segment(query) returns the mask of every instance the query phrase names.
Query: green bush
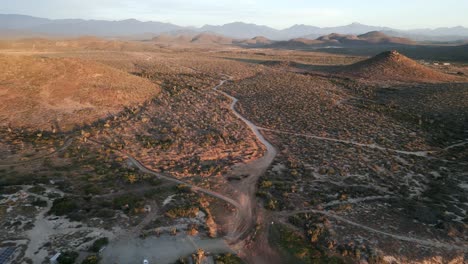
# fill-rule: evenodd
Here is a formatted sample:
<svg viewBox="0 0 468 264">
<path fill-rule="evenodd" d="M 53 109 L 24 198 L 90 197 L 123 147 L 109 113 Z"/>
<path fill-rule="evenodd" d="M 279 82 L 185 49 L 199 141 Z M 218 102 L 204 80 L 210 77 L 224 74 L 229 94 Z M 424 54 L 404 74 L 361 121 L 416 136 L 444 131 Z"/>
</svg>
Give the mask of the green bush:
<svg viewBox="0 0 468 264">
<path fill-rule="evenodd" d="M 29 192 L 37 194 L 43 194 L 41 193 L 45 192 L 46 189 L 43 187 L 39 185 L 35 185 L 37 186 L 34 186 L 28 189 Z"/>
<path fill-rule="evenodd" d="M 33 206 L 43 207 L 47 207 L 47 201 L 40 199 L 35 199 L 32 203 Z"/>
<path fill-rule="evenodd" d="M 237 256 L 230 253 L 225 253 L 227 254 L 220 255 L 216 257 L 217 262 L 221 262 L 225 264 L 241 264 L 246 263 L 243 261 Z"/>
<path fill-rule="evenodd" d="M 68 197 L 62 197 L 64 198 L 59 198 L 54 200 L 53 205 L 49 212 L 49 214 L 53 214 L 59 216 L 61 216 L 69 214 L 77 210 L 78 209 L 78 205 L 72 198 Z"/>
<path fill-rule="evenodd" d="M 109 241 L 110 240 L 106 237 L 102 238 L 100 238 L 94 241 L 93 245 L 91 246 L 89 250 L 93 252 L 99 252 L 99 250 L 107 245 L 108 245 Z"/>
<path fill-rule="evenodd" d="M 87 257 L 87 258 L 83 260 L 82 264 L 98 264 L 100 261 L 101 260 L 99 256 L 95 255 L 91 255 Z"/>
<path fill-rule="evenodd" d="M 59 264 L 74 264 L 75 262 L 75 261 L 79 255 L 77 252 L 71 251 L 67 251 L 69 252 L 63 252 L 59 257 L 57 260 Z"/>
<path fill-rule="evenodd" d="M 121 209 L 127 206 L 128 206 L 127 211 L 129 211 L 141 205 L 142 201 L 143 201 L 142 197 L 130 194 L 126 194 L 128 195 L 123 195 L 115 198 L 113 201 L 114 210 L 115 209 Z"/>
</svg>

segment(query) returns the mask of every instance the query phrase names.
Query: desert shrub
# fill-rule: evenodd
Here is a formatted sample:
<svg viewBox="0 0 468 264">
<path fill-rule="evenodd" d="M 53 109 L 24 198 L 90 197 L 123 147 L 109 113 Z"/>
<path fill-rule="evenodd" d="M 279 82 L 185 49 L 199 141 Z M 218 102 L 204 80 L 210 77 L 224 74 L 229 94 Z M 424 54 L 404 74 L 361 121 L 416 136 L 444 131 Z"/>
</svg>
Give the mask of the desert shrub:
<svg viewBox="0 0 468 264">
<path fill-rule="evenodd" d="M 189 193 L 191 192 L 191 188 L 188 186 L 183 184 L 179 184 L 178 186 L 177 184 L 176 190 L 180 193 Z"/>
<path fill-rule="evenodd" d="M 106 237 L 102 237 L 104 238 L 100 238 L 94 241 L 92 245 L 89 250 L 93 252 L 100 252 L 98 251 L 109 243 L 109 239 Z"/>
<path fill-rule="evenodd" d="M 35 199 L 31 204 L 34 206 L 43 207 L 47 207 L 47 201 L 40 199 Z"/>
<path fill-rule="evenodd" d="M 99 256 L 95 255 L 91 255 L 87 257 L 87 258 L 83 260 L 82 264 L 98 264 L 100 261 L 101 260 Z"/>
<path fill-rule="evenodd" d="M 3 195 L 13 194 L 21 190 L 22 188 L 19 186 L 7 186 L 5 187 L 0 187 L 0 193 L 5 194 Z"/>
<path fill-rule="evenodd" d="M 163 181 L 157 178 L 154 177 L 150 178 L 146 179 L 146 180 L 150 185 L 155 186 L 161 185 Z"/>
<path fill-rule="evenodd" d="M 288 263 L 329 263 L 327 262 L 320 262 L 321 253 L 312 247 L 301 234 L 297 232 L 287 228 L 279 224 L 275 224 L 272 229 L 270 238 L 275 245 L 279 248 L 281 253 L 283 253 L 285 259 L 288 259 Z"/>
<path fill-rule="evenodd" d="M 29 192 L 37 194 L 43 194 L 41 193 L 45 192 L 46 189 L 43 187 L 39 185 L 35 185 L 37 186 L 34 186 L 28 189 Z"/>
<path fill-rule="evenodd" d="M 136 135 L 136 139 L 141 142 L 144 147 L 150 149 L 155 147 L 158 146 L 163 150 L 167 150 L 168 149 L 172 146 L 173 142 L 173 141 L 170 137 L 166 136 L 167 135 L 157 137 L 153 136 L 141 135 Z"/>
<path fill-rule="evenodd" d="M 123 209 L 127 212 L 128 212 L 140 206 L 143 199 L 142 198 L 135 195 L 129 194 L 115 198 L 113 201 L 113 205 L 115 209 Z"/>
<path fill-rule="evenodd" d="M 85 193 L 88 195 L 96 195 L 101 194 L 102 191 L 100 187 L 96 184 L 87 184 L 84 188 Z"/>
<path fill-rule="evenodd" d="M 54 200 L 52 207 L 49 212 L 49 214 L 53 214 L 59 216 L 61 216 L 69 214 L 77 210 L 78 209 L 78 205 L 74 199 L 69 197 L 62 197 L 64 198 L 59 198 Z"/>
<path fill-rule="evenodd" d="M 59 264 L 74 264 L 75 262 L 75 261 L 79 255 L 77 252 L 72 251 L 68 251 L 62 253 L 57 260 Z"/>
<path fill-rule="evenodd" d="M 265 206 L 267 209 L 272 210 L 277 210 L 278 208 L 278 202 L 277 200 L 272 198 L 271 200 L 270 198 Z"/>
<path fill-rule="evenodd" d="M 115 214 L 114 210 L 105 208 L 101 209 L 99 209 L 95 211 L 94 211 L 93 215 L 96 217 L 103 218 L 111 218 L 115 216 Z"/>
<path fill-rule="evenodd" d="M 225 253 L 227 254 L 224 254 L 217 256 L 216 261 L 219 262 L 226 264 L 241 264 L 246 263 L 236 255 L 234 255 L 230 253 Z"/>
<path fill-rule="evenodd" d="M 199 211 L 199 208 L 197 207 L 181 207 L 177 208 L 173 208 L 166 212 L 166 215 L 171 218 L 178 218 L 187 217 L 192 218 L 196 217 Z"/>
<path fill-rule="evenodd" d="M 261 188 L 269 188 L 273 186 L 273 183 L 270 181 L 264 180 L 266 181 L 262 181 L 260 185 Z"/>
</svg>

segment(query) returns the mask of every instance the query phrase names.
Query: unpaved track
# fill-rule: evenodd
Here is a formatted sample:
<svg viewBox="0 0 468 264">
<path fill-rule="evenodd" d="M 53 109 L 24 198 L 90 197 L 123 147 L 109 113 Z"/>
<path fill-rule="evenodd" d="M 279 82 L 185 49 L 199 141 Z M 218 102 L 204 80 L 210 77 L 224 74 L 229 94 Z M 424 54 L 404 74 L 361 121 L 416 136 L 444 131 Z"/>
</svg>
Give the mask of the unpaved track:
<svg viewBox="0 0 468 264">
<path fill-rule="evenodd" d="M 339 200 L 326 203 L 319 205 L 322 207 L 328 207 L 345 204 L 355 204 L 369 201 L 384 200 L 398 199 L 398 197 L 387 195 L 383 196 L 371 196 L 359 198 L 352 198 L 345 200 L 341 201 Z"/>
<path fill-rule="evenodd" d="M 27 164 L 33 162 L 38 161 L 51 156 L 57 153 L 61 152 L 69 147 L 72 143 L 74 139 L 72 138 L 68 138 L 63 145 L 54 151 L 43 155 L 26 160 L 21 162 L 11 163 L 0 163 L 0 167 L 9 166 L 13 166 Z"/>
<path fill-rule="evenodd" d="M 266 140 L 257 126 L 243 116 L 235 109 L 238 99 L 218 89 L 228 81 L 223 79 L 218 86 L 213 88 L 214 91 L 228 98 L 232 101 L 230 107 L 233 114 L 246 124 L 256 137 L 266 147 L 266 152 L 264 156 L 254 161 L 244 164 L 239 164 L 234 167 L 232 173 L 236 175 L 249 175 L 242 180 L 236 188 L 239 193 L 237 201 L 220 193 L 199 187 L 169 176 L 153 171 L 145 166 L 134 157 L 127 153 L 123 152 L 131 163 L 135 165 L 139 170 L 145 173 L 151 174 L 161 179 L 173 182 L 177 184 L 182 184 L 190 188 L 195 192 L 204 193 L 215 198 L 222 200 L 234 206 L 237 210 L 230 225 L 232 229 L 226 237 L 231 243 L 237 243 L 246 237 L 254 227 L 256 222 L 256 199 L 255 194 L 257 182 L 259 178 L 268 168 L 272 163 L 277 154 L 276 150 L 270 142 Z"/>
<path fill-rule="evenodd" d="M 433 153 L 435 152 L 433 151 L 409 151 L 399 150 L 387 148 L 374 144 L 368 144 L 360 143 L 352 141 L 325 137 L 316 136 L 312 135 L 297 133 L 265 128 L 262 127 L 261 130 L 268 131 L 275 133 L 291 135 L 296 136 L 316 139 L 335 142 L 348 144 L 380 150 L 393 152 L 401 154 L 417 156 L 422 157 L 428 157 L 428 154 Z"/>
<path fill-rule="evenodd" d="M 228 80 L 223 80 L 213 90 L 232 100 L 230 108 L 233 113 L 247 125 L 261 143 L 265 145 L 266 149 L 266 153 L 263 157 L 251 162 L 234 166 L 232 173 L 239 175 L 249 175 L 242 180 L 236 188 L 239 195 L 237 201 L 220 193 L 193 185 L 172 177 L 154 171 L 148 168 L 134 157 L 124 151 L 116 150 L 127 156 L 128 160 L 142 172 L 153 175 L 161 179 L 178 184 L 182 184 L 190 188 L 195 192 L 203 193 L 226 202 L 236 208 L 236 214 L 231 217 L 232 221 L 229 225 L 231 229 L 229 233 L 223 240 L 227 240 L 230 244 L 237 244 L 247 237 L 255 227 L 257 218 L 256 211 L 257 203 L 255 193 L 258 179 L 268 168 L 272 163 L 276 155 L 277 151 L 264 137 L 260 132 L 258 127 L 248 120 L 235 110 L 235 106 L 238 100 L 224 92 L 217 90 Z M 220 240 L 207 241 L 208 245 L 199 244 L 198 246 L 209 249 L 213 251 L 224 249 L 226 251 L 226 245 Z M 177 249 L 173 254 L 187 255 L 187 252 L 178 252 Z M 104 144 L 90 138 L 89 141 L 99 144 Z M 132 248 L 127 243 L 122 250 Z M 145 220 L 153 219 L 154 215 Z M 106 249 L 106 254 L 111 251 Z"/>
<path fill-rule="evenodd" d="M 257 203 L 255 194 L 259 177 L 264 174 L 273 161 L 277 154 L 277 151 L 274 147 L 261 133 L 259 128 L 249 120 L 243 116 L 235 109 L 238 99 L 218 89 L 228 80 L 222 80 L 219 85 L 213 88 L 214 91 L 230 99 L 231 101 L 230 109 L 236 117 L 245 123 L 257 138 L 265 147 L 266 151 L 264 156 L 256 160 L 246 164 L 240 164 L 233 167 L 232 175 L 249 175 L 241 181 L 240 181 L 236 189 L 240 192 L 239 199 L 243 211 L 242 215 L 247 219 L 238 219 L 238 222 L 233 225 L 238 227 L 230 235 L 235 243 L 245 238 L 254 227 L 256 222 L 256 211 Z"/>
<path fill-rule="evenodd" d="M 468 141 L 462 141 L 464 142 L 460 142 L 446 147 L 442 150 L 446 151 L 451 149 L 454 148 L 466 145 L 467 143 L 468 145 Z"/>
<path fill-rule="evenodd" d="M 278 215 L 283 216 L 291 216 L 297 214 L 308 213 L 312 213 L 321 214 L 326 216 L 337 220 L 360 228 L 368 231 L 393 238 L 399 240 L 418 244 L 429 247 L 440 248 L 451 250 L 460 250 L 468 253 L 468 247 L 445 243 L 433 240 L 425 239 L 420 239 L 412 237 L 401 235 L 394 234 L 379 230 L 373 228 L 368 226 L 357 223 L 347 219 L 335 214 L 328 211 L 319 210 L 313 209 L 307 209 L 305 210 L 299 210 L 295 211 L 283 212 L 278 213 Z"/>
<path fill-rule="evenodd" d="M 351 144 L 385 151 L 389 151 L 401 154 L 423 157 L 428 157 L 428 155 L 434 151 L 415 151 L 415 152 L 391 149 L 386 148 L 373 144 L 364 144 L 351 141 L 315 136 L 269 129 L 256 126 L 250 121 L 237 112 L 235 108 L 238 99 L 222 91 L 217 90 L 226 82 L 223 81 L 213 89 L 232 100 L 231 107 L 232 112 L 247 125 L 267 149 L 265 156 L 251 163 L 238 168 L 239 171 L 249 172 L 251 176 L 241 183 L 251 195 L 248 200 L 251 202 L 250 206 L 253 211 L 256 205 L 255 195 L 256 183 L 258 179 L 266 170 L 271 164 L 277 153 L 276 149 L 264 137 L 259 130 L 269 131 L 279 133 L 308 137 L 336 142 Z M 450 244 L 432 240 L 428 240 L 415 238 L 401 235 L 393 234 L 360 224 L 344 218 L 333 213 L 327 211 L 312 209 L 307 210 L 287 212 L 280 213 L 280 215 L 288 216 L 300 213 L 313 213 L 325 215 L 329 217 L 366 230 L 372 232 L 394 238 L 400 240 L 419 244 L 424 246 L 448 249 L 451 250 L 460 250 L 468 252 L 467 247 Z M 394 199 L 394 197 L 388 195 L 382 196 L 369 197 L 357 199 L 353 199 L 347 202 L 356 203 L 367 201 L 385 199 Z M 332 206 L 340 203 L 331 203 L 324 206 Z M 460 143 L 455 146 L 462 145 L 466 143 Z"/>
<path fill-rule="evenodd" d="M 117 150 L 126 156 L 130 162 L 142 172 L 153 175 L 160 179 L 187 186 L 194 192 L 203 193 L 226 202 L 236 208 L 236 214 L 232 217 L 231 230 L 225 238 L 231 243 L 237 243 L 247 236 L 254 227 L 256 222 L 256 213 L 255 215 L 256 201 L 255 192 L 258 179 L 267 169 L 271 164 L 276 155 L 277 151 L 264 137 L 260 132 L 258 127 L 248 120 L 235 110 L 235 106 L 238 100 L 224 92 L 217 90 L 228 80 L 224 80 L 220 82 L 221 83 L 212 89 L 232 100 L 230 108 L 233 113 L 247 125 L 261 143 L 265 145 L 266 149 L 266 153 L 263 157 L 251 162 L 244 164 L 239 164 L 233 168 L 233 174 L 242 175 L 249 175 L 240 182 L 238 188 L 239 196 L 237 200 L 217 192 L 196 186 L 173 177 L 156 172 L 147 167 L 130 154 L 121 150 Z M 103 143 L 89 138 L 89 141 L 99 144 Z"/>
<path fill-rule="evenodd" d="M 436 160 L 448 163 L 464 165 L 468 165 L 468 162 L 456 161 L 448 160 L 430 156 L 429 154 L 433 154 L 439 151 L 407 151 L 387 148 L 374 144 L 368 144 L 360 143 L 353 141 L 331 138 L 299 133 L 285 131 L 259 127 L 260 130 L 273 132 L 274 133 L 283 134 L 314 139 L 328 141 L 341 143 L 354 145 L 362 147 L 366 147 L 368 148 L 397 153 L 399 154 L 415 156 L 425 158 L 429 160 Z M 448 147 L 442 150 L 448 150 L 452 148 L 465 145 L 468 142 L 463 142 Z"/>
<path fill-rule="evenodd" d="M 184 185 L 190 188 L 195 192 L 199 192 L 204 193 L 208 195 L 222 200 L 232 205 L 237 208 L 241 207 L 239 203 L 231 198 L 216 192 L 210 190 L 195 186 L 172 177 L 161 174 L 150 169 L 145 166 L 131 155 L 127 153 L 125 153 L 129 161 L 133 164 L 141 171 L 148 174 L 151 174 L 161 179 L 180 184 Z"/>
</svg>

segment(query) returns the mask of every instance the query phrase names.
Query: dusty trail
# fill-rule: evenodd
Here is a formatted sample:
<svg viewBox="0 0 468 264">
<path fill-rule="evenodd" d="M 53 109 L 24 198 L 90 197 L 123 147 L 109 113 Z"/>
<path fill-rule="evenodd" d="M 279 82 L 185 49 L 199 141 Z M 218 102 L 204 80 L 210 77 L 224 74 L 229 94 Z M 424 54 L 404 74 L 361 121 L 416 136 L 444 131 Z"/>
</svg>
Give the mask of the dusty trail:
<svg viewBox="0 0 468 264">
<path fill-rule="evenodd" d="M 234 167 L 232 173 L 238 175 L 249 175 L 240 182 L 236 189 L 239 191 L 239 198 L 236 200 L 220 193 L 193 185 L 170 176 L 165 175 L 154 171 L 144 165 L 134 157 L 124 151 L 116 150 L 125 155 L 130 162 L 142 172 L 156 176 L 157 178 L 178 184 L 182 184 L 190 188 L 195 192 L 202 193 L 221 200 L 233 206 L 237 209 L 231 224 L 232 229 L 225 238 L 231 243 L 234 244 L 240 241 L 247 236 L 254 227 L 256 222 L 256 202 L 255 191 L 258 178 L 264 173 L 271 164 L 276 155 L 277 151 L 264 137 L 260 132 L 258 127 L 244 117 L 235 110 L 235 106 L 238 100 L 224 92 L 217 90 L 228 80 L 222 80 L 213 90 L 232 100 L 230 108 L 233 113 L 247 125 L 261 143 L 265 145 L 266 149 L 266 154 L 261 158 L 246 164 L 239 164 Z M 89 141 L 99 144 L 104 144 L 90 138 Z"/>
<path fill-rule="evenodd" d="M 334 201 L 326 203 L 319 205 L 322 207 L 329 207 L 344 204 L 355 204 L 368 201 L 383 200 L 398 199 L 398 197 L 387 195 L 383 196 L 371 196 L 359 198 L 351 198 L 346 200 L 340 201 L 342 200 Z"/>
<path fill-rule="evenodd" d="M 265 147 L 266 151 L 264 156 L 256 160 L 246 164 L 239 164 L 233 167 L 232 174 L 237 175 L 247 175 L 249 176 L 239 182 L 236 188 L 240 193 L 240 203 L 243 211 L 242 215 L 247 218 L 246 220 L 238 219 L 238 222 L 233 224 L 238 228 L 229 236 L 233 236 L 234 241 L 239 241 L 245 238 L 249 231 L 254 227 L 256 220 L 256 209 L 257 205 L 255 193 L 257 186 L 257 182 L 260 176 L 264 174 L 273 161 L 277 154 L 277 151 L 274 147 L 260 132 L 260 128 L 244 117 L 235 109 L 238 99 L 218 89 L 229 80 L 222 80 L 219 85 L 213 88 L 214 91 L 226 97 L 231 100 L 230 110 L 232 111 L 235 116 L 245 123 L 257 138 Z"/>
<path fill-rule="evenodd" d="M 460 161 L 455 161 L 434 157 L 428 154 L 434 154 L 440 151 L 407 151 L 387 148 L 374 144 L 368 144 L 360 143 L 352 141 L 318 136 L 305 134 L 291 132 L 259 127 L 260 130 L 269 131 L 274 133 L 291 135 L 294 136 L 310 138 L 321 140 L 336 142 L 341 143 L 348 144 L 375 149 L 383 151 L 387 151 L 405 155 L 409 155 L 414 156 L 425 158 L 429 160 L 436 160 L 447 163 L 457 164 L 464 165 L 468 165 L 468 163 Z M 448 150 L 455 147 L 462 146 L 468 143 L 468 142 L 463 142 L 450 146 L 441 150 Z"/>
<path fill-rule="evenodd" d="M 276 149 L 264 137 L 259 130 L 269 131 L 299 136 L 309 137 L 317 139 L 325 140 L 356 145 L 385 151 L 389 151 L 401 154 L 430 158 L 427 156 L 435 151 L 406 151 L 386 148 L 373 144 L 364 144 L 351 141 L 335 139 L 281 131 L 258 127 L 248 120 L 235 110 L 235 106 L 239 99 L 217 89 L 226 82 L 223 81 L 213 89 L 232 100 L 231 109 L 236 116 L 249 126 L 252 131 L 267 149 L 266 155 L 260 159 L 237 169 L 240 171 L 250 169 L 250 177 L 240 184 L 246 184 L 246 190 L 255 192 L 256 182 L 260 176 L 264 173 L 275 157 L 277 153 Z M 329 217 L 366 230 L 372 232 L 391 237 L 399 240 L 411 242 L 430 247 L 443 248 L 451 250 L 460 250 L 468 252 L 468 248 L 466 247 L 430 240 L 420 239 L 401 235 L 393 234 L 354 222 L 327 211 L 313 209 L 288 212 L 284 212 L 279 214 L 285 216 L 310 212 L 325 215 Z M 388 195 L 383 196 L 377 196 L 352 199 L 348 201 L 343 201 L 343 203 L 358 203 L 368 201 L 386 199 L 394 199 L 395 197 Z M 339 202 L 332 202 L 328 204 L 324 204 L 325 207 L 339 204 Z M 453 146 L 453 147 L 466 144 L 466 142 L 464 142 Z M 248 200 L 255 201 L 255 196 L 253 193 L 253 198 Z"/>
<path fill-rule="evenodd" d="M 231 173 L 238 175 L 249 175 L 235 186 L 234 186 L 239 196 L 235 199 L 214 191 L 202 188 L 169 176 L 154 171 L 144 165 L 134 157 L 124 151 L 115 149 L 126 156 L 130 162 L 142 172 L 153 175 L 161 179 L 178 184 L 182 184 L 192 189 L 192 191 L 202 193 L 221 200 L 231 205 L 237 209 L 234 216 L 231 217 L 230 230 L 227 236 L 222 239 L 214 240 L 198 241 L 198 246 L 213 252 L 218 251 L 229 251 L 225 242 L 227 242 L 232 245 L 237 245 L 250 235 L 254 229 L 257 219 L 257 215 L 256 211 L 257 205 L 255 194 L 258 179 L 267 169 L 271 164 L 276 155 L 276 150 L 264 137 L 260 132 L 258 127 L 241 115 L 235 110 L 235 106 L 238 100 L 224 92 L 217 90 L 228 80 L 223 80 L 213 90 L 232 100 L 230 108 L 233 113 L 247 125 L 261 143 L 265 145 L 266 149 L 266 153 L 263 157 L 251 162 L 234 166 Z M 184 256 L 194 250 L 193 249 L 182 252 L 179 250 L 168 250 L 166 252 L 168 256 L 166 260 L 175 256 Z M 125 240 L 119 238 L 119 241 L 113 242 L 113 246 L 118 246 L 123 243 L 124 245 L 122 250 L 132 248 Z M 137 231 L 149 221 L 157 216 L 154 214 L 145 218 L 144 223 L 137 226 L 133 231 Z M 145 240 L 136 242 L 154 245 L 159 243 L 157 239 L 155 241 Z M 114 257 L 115 251 L 107 249 L 104 254 Z M 127 257 L 131 255 L 130 253 L 120 253 L 119 249 L 116 255 Z M 103 143 L 92 139 L 88 141 L 103 145 Z M 160 246 L 167 246 L 167 241 L 161 241 Z M 133 254 L 139 250 L 142 251 L 142 248 L 133 250 Z M 255 263 L 267 263 L 263 260 Z M 204 246 L 203 243 L 209 243 Z"/>
<path fill-rule="evenodd" d="M 384 151 L 388 151 L 397 153 L 401 154 L 410 155 L 421 157 L 428 157 L 428 154 L 436 152 L 434 151 L 406 151 L 387 148 L 374 144 L 368 144 L 360 143 L 352 141 L 325 137 L 316 136 L 312 135 L 297 133 L 265 128 L 261 127 L 259 129 L 276 133 L 282 134 L 286 134 L 290 135 L 316 139 L 335 142 L 355 145 L 357 146 L 370 148 Z"/>
<path fill-rule="evenodd" d="M 300 210 L 285 212 L 281 212 L 277 214 L 280 216 L 291 216 L 297 214 L 308 213 L 312 213 L 321 214 L 326 216 L 351 225 L 358 227 L 371 232 L 386 236 L 391 237 L 398 240 L 415 243 L 425 246 L 430 247 L 441 248 L 451 250 L 460 250 L 464 252 L 468 252 L 468 247 L 464 246 L 460 246 L 452 244 L 442 242 L 426 239 L 420 239 L 412 237 L 401 235 L 394 234 L 379 230 L 373 228 L 368 226 L 357 223 L 337 215 L 328 211 L 319 210 L 313 209 L 308 209 L 304 210 Z"/>
<path fill-rule="evenodd" d="M 442 150 L 446 151 L 451 149 L 454 148 L 466 145 L 468 144 L 468 141 L 464 141 L 459 143 L 457 143 L 446 147 Z"/>
<path fill-rule="evenodd" d="M 33 162 L 38 161 L 51 156 L 57 153 L 61 152 L 69 147 L 72 143 L 74 139 L 72 138 L 68 138 L 62 146 L 54 151 L 41 156 L 35 157 L 21 162 L 11 163 L 0 163 L 0 167 L 7 166 L 12 166 L 26 164 Z"/>
<path fill-rule="evenodd" d="M 161 179 L 175 183 L 184 185 L 190 188 L 195 192 L 199 192 L 204 193 L 208 195 L 222 200 L 232 205 L 237 208 L 241 208 L 241 205 L 236 201 L 230 198 L 219 193 L 190 184 L 172 177 L 161 174 L 150 169 L 145 166 L 140 162 L 128 153 L 124 153 L 127 157 L 129 161 L 133 164 L 141 171 L 145 173 L 151 174 Z"/>
</svg>

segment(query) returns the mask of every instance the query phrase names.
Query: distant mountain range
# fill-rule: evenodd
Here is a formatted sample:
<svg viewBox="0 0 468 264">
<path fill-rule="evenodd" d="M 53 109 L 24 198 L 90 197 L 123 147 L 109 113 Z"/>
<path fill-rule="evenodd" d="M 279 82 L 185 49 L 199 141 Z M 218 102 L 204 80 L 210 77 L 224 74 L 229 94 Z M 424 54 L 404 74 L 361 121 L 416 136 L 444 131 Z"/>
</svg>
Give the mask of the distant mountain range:
<svg viewBox="0 0 468 264">
<path fill-rule="evenodd" d="M 212 25 L 206 25 L 200 28 L 190 27 L 184 27 L 168 23 L 156 22 L 144 22 L 132 19 L 117 21 L 73 19 L 59 19 L 55 20 L 14 14 L 0 14 L 0 35 L 9 36 L 42 36 L 73 37 L 87 35 L 92 35 L 102 37 L 117 37 L 150 38 L 165 33 L 172 34 L 176 32 L 182 32 L 196 34 L 204 32 L 214 33 L 236 39 L 249 39 L 260 36 L 273 40 L 286 40 L 296 38 L 316 39 L 321 36 L 334 33 L 339 34 L 358 35 L 373 31 L 380 31 L 391 36 L 409 38 L 421 41 L 452 41 L 468 39 L 468 28 L 459 26 L 450 28 L 402 30 L 386 27 L 372 26 L 355 23 L 349 25 L 337 27 L 319 27 L 304 25 L 295 25 L 287 29 L 279 30 L 266 26 L 236 22 L 218 26 Z"/>
<path fill-rule="evenodd" d="M 316 39 L 300 38 L 296 38 L 286 41 L 279 41 L 263 44 L 266 42 L 261 43 L 253 42 L 251 38 L 251 42 L 245 41 L 239 44 L 245 46 L 270 47 L 291 49 L 313 47 L 325 47 L 329 46 L 346 47 L 366 46 L 373 45 L 385 45 L 389 46 L 410 45 L 416 44 L 417 43 L 407 38 L 396 37 L 390 36 L 378 31 L 373 31 L 360 35 L 342 34 L 334 33 L 322 36 Z"/>
</svg>

